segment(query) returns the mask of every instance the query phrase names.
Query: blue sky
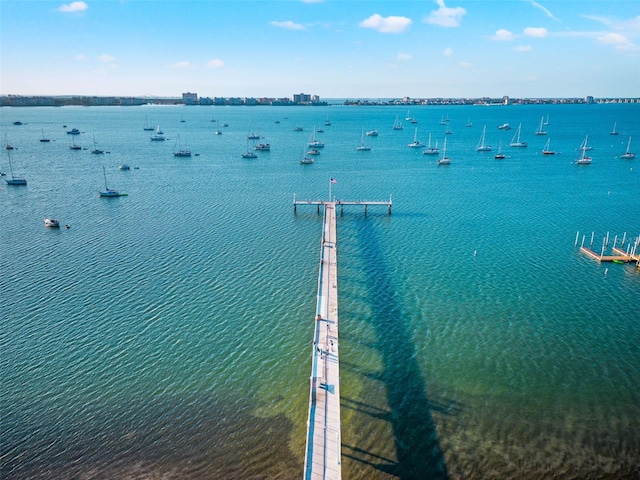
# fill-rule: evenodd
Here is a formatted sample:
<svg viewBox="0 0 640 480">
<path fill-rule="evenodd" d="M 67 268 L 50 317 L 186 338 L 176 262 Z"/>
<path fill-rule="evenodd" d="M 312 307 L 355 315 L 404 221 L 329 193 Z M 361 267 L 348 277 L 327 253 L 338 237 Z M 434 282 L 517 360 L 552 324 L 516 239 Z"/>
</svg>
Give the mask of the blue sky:
<svg viewBox="0 0 640 480">
<path fill-rule="evenodd" d="M 640 97 L 640 0 L 471 0 L 354 1 L 348 0 L 235 0 L 161 1 L 141 0 L 61 1 L 0 0 L 0 94 L 55 95 L 180 96 L 183 91 L 197 92 L 201 96 L 287 97 L 302 92 L 329 98 L 448 97 L 586 97 Z"/>
</svg>

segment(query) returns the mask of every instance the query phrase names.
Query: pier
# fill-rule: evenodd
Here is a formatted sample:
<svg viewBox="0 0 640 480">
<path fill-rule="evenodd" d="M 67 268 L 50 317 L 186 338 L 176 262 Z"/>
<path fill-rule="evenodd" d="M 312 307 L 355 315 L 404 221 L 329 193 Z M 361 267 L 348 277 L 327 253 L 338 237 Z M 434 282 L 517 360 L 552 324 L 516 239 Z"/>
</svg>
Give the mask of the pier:
<svg viewBox="0 0 640 480">
<path fill-rule="evenodd" d="M 306 203 L 324 205 L 324 213 L 318 281 L 318 288 L 316 314 L 314 318 L 314 332 L 312 348 L 312 371 L 310 379 L 310 391 L 304 469 L 304 480 L 324 479 L 335 480 L 341 479 L 341 438 L 338 316 L 336 226 L 336 202 Z"/>
<path fill-rule="evenodd" d="M 589 247 L 584 246 L 586 237 L 584 234 L 580 248 L 580 252 L 599 262 L 631 263 L 635 262 L 637 267 L 640 268 L 640 236 L 635 239 L 628 242 L 626 249 L 624 247 L 626 238 L 626 232 L 622 238 L 620 247 L 616 246 L 618 237 L 616 236 L 613 241 L 613 244 L 610 250 L 610 254 L 604 255 L 609 245 L 609 233 L 603 238 L 601 251 L 598 253 L 592 249 L 594 238 L 594 234 L 592 231 L 591 238 Z M 575 245 L 577 245 L 579 236 L 579 231 L 576 235 Z"/>
<path fill-rule="evenodd" d="M 387 207 L 387 213 L 390 215 L 392 211 L 392 198 L 390 194 L 388 201 L 352 200 L 338 200 L 336 199 L 328 201 L 318 200 L 296 200 L 295 193 L 293 202 L 295 214 L 297 211 L 297 207 L 303 205 L 315 205 L 317 208 L 317 212 L 320 213 L 320 207 L 330 204 L 340 207 L 340 213 L 342 216 L 343 212 L 344 206 L 364 206 L 364 213 L 366 214 L 369 206 L 383 206 Z"/>
</svg>

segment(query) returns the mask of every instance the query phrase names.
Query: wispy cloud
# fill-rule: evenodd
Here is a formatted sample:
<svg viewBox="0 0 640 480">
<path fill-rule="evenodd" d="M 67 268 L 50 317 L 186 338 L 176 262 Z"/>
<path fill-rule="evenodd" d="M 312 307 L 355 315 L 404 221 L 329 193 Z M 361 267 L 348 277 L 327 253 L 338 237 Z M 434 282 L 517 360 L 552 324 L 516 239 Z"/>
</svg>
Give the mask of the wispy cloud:
<svg viewBox="0 0 640 480">
<path fill-rule="evenodd" d="M 461 7 L 450 8 L 445 6 L 444 0 L 436 0 L 436 2 L 440 8 L 431 12 L 427 18 L 423 20 L 426 23 L 433 24 L 444 27 L 459 27 L 462 17 L 467 13 L 465 9 Z"/>
<path fill-rule="evenodd" d="M 536 8 L 542 11 L 547 17 L 552 19 L 556 21 L 560 20 L 556 17 L 545 7 L 533 0 L 530 0 L 530 4 Z"/>
<path fill-rule="evenodd" d="M 406 17 L 398 16 L 383 17 L 378 14 L 375 14 L 360 23 L 359 26 L 363 28 L 370 28 L 383 33 L 401 33 L 407 29 L 412 24 L 412 20 Z"/>
<path fill-rule="evenodd" d="M 443 55 L 446 56 L 452 56 L 453 54 L 454 53 L 452 48 L 451 47 L 447 47 L 443 52 Z"/>
<path fill-rule="evenodd" d="M 282 22 L 278 21 L 273 21 L 269 23 L 276 27 L 291 30 L 304 30 L 305 28 L 303 25 L 296 23 L 292 21 L 286 21 Z"/>
<path fill-rule="evenodd" d="M 83 54 L 78 54 L 73 58 L 77 61 L 84 61 L 86 60 L 86 56 Z"/>
<path fill-rule="evenodd" d="M 216 59 L 212 59 L 207 62 L 207 67 L 212 68 L 220 68 L 224 66 L 224 62 L 221 59 L 215 58 Z"/>
<path fill-rule="evenodd" d="M 533 51 L 533 47 L 526 45 L 520 45 L 522 46 L 517 46 L 513 48 L 513 51 L 518 52 L 528 52 Z"/>
<path fill-rule="evenodd" d="M 100 62 L 108 63 L 111 63 L 116 61 L 116 59 L 114 56 L 107 54 L 103 54 L 97 57 Z"/>
<path fill-rule="evenodd" d="M 474 65 L 470 62 L 459 62 L 459 66 L 463 68 L 472 68 Z"/>
<path fill-rule="evenodd" d="M 524 29 L 523 34 L 526 36 L 538 38 L 543 38 L 547 37 L 548 33 L 547 29 L 543 27 L 528 27 Z"/>
<path fill-rule="evenodd" d="M 507 30 L 503 29 L 498 29 L 495 33 L 491 38 L 494 40 L 499 41 L 512 41 L 515 39 L 515 35 L 511 32 Z"/>
<path fill-rule="evenodd" d="M 400 52 L 400 53 L 397 54 L 396 59 L 399 61 L 409 61 L 413 59 L 413 57 L 412 55 Z"/>
<path fill-rule="evenodd" d="M 72 2 L 68 4 L 64 4 L 59 7 L 58 11 L 66 13 L 80 12 L 88 10 L 88 5 L 83 1 L 75 1 L 77 2 Z"/>
<path fill-rule="evenodd" d="M 614 33 L 608 33 L 600 36 L 596 39 L 597 43 L 605 45 L 610 45 L 614 46 L 616 50 L 627 52 L 635 52 L 640 50 L 637 46 L 632 43 L 626 36 L 620 34 Z"/>
<path fill-rule="evenodd" d="M 189 68 L 191 65 L 192 64 L 188 61 L 181 61 L 176 63 L 168 65 L 167 66 L 168 68 L 175 69 L 182 69 Z"/>
</svg>

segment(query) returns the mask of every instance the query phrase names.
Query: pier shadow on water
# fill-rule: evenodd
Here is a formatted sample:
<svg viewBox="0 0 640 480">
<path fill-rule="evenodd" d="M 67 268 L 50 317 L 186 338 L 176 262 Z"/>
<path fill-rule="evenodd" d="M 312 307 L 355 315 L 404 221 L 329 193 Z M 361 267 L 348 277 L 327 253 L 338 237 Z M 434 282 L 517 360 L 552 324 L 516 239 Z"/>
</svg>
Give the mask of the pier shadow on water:
<svg viewBox="0 0 640 480">
<path fill-rule="evenodd" d="M 379 353 L 381 365 L 379 371 L 365 375 L 365 383 L 375 390 L 364 392 L 364 397 L 358 400 L 343 398 L 342 408 L 353 410 L 361 417 L 360 424 L 376 422 L 384 424 L 383 430 L 392 432 L 395 452 L 395 461 L 390 459 L 394 451 L 379 445 L 387 442 L 378 438 L 375 444 L 369 442 L 363 449 L 363 445 L 350 445 L 351 439 L 345 440 L 343 447 L 343 457 L 358 464 L 351 466 L 367 477 L 440 480 L 449 478 L 447 469 L 432 415 L 433 410 L 444 412 L 440 401 L 431 402 L 427 396 L 427 388 L 418 362 L 407 319 L 402 316 L 403 307 L 398 302 L 398 297 L 377 238 L 377 225 L 370 219 L 366 219 L 358 224 L 359 256 L 364 274 L 365 286 L 371 297 L 365 300 L 372 308 L 373 314 L 369 321 L 375 337 L 373 348 Z M 367 443 L 364 435 L 355 441 Z M 455 409 L 444 414 L 455 414 Z M 374 473 L 370 468 L 377 470 L 378 474 Z M 370 470 L 368 474 L 361 470 Z"/>
</svg>

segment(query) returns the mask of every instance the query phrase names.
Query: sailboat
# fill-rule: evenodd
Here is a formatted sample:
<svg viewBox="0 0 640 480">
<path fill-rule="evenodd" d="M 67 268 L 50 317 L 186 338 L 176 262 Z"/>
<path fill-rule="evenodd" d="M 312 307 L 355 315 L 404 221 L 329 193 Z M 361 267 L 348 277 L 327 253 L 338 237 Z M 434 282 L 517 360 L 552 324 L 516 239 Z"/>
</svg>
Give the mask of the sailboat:
<svg viewBox="0 0 640 480">
<path fill-rule="evenodd" d="M 104 151 L 97 148 L 97 143 L 95 139 L 95 134 L 93 137 L 94 149 L 90 152 L 93 154 L 104 154 Z"/>
<path fill-rule="evenodd" d="M 495 159 L 505 159 L 506 157 L 506 155 L 505 154 L 501 152 L 501 141 L 499 141 L 498 151 L 497 152 L 494 156 Z"/>
<path fill-rule="evenodd" d="M 470 117 L 468 117 L 468 121 L 467 122 L 466 127 L 472 127 L 473 125 L 472 121 L 471 121 Z"/>
<path fill-rule="evenodd" d="M 364 140 L 365 135 L 364 133 L 364 129 L 362 129 L 361 140 L 359 146 L 357 146 L 356 150 L 361 151 L 370 151 L 372 147 L 365 145 Z"/>
<path fill-rule="evenodd" d="M 399 122 L 398 115 L 396 115 L 396 118 L 393 126 L 393 130 L 403 130 L 403 127 L 402 123 Z"/>
<path fill-rule="evenodd" d="M 550 150 L 550 138 L 549 138 L 546 143 L 542 151 L 542 154 L 545 155 L 554 155 L 555 153 L 554 151 Z"/>
<path fill-rule="evenodd" d="M 446 156 L 446 137 L 445 137 L 443 149 L 443 154 L 442 158 L 438 160 L 438 165 L 448 165 L 451 163 L 451 159 L 450 158 Z"/>
<path fill-rule="evenodd" d="M 545 122 L 544 120 L 544 125 L 549 125 L 549 115 L 547 115 Z"/>
<path fill-rule="evenodd" d="M 106 174 L 106 170 L 104 166 L 103 167 L 103 171 L 105 183 L 105 189 L 104 191 L 100 191 L 100 196 L 105 197 L 112 197 L 127 196 L 127 194 L 125 193 L 121 193 L 115 190 L 109 188 L 107 184 Z"/>
<path fill-rule="evenodd" d="M 431 134 L 430 132 L 429 136 L 427 148 L 425 148 L 422 152 L 423 154 L 428 155 L 435 155 L 439 154 L 439 148 L 438 150 L 437 139 L 436 142 L 435 147 L 431 147 Z"/>
<path fill-rule="evenodd" d="M 154 127 L 148 124 L 148 118 L 146 114 L 145 116 L 145 120 L 143 128 L 144 131 L 153 131 L 154 129 Z"/>
<path fill-rule="evenodd" d="M 631 137 L 629 137 L 627 146 L 626 151 L 620 158 L 627 159 L 631 159 L 635 158 L 635 153 L 629 151 L 630 147 L 631 139 Z"/>
<path fill-rule="evenodd" d="M 8 150 L 13 150 L 14 148 L 13 146 L 9 144 L 7 137 L 7 135 L 5 132 L 5 149 Z"/>
<path fill-rule="evenodd" d="M 483 128 L 480 140 L 476 149 L 478 151 L 489 151 L 491 150 L 491 146 L 485 144 L 486 125 L 484 125 Z"/>
<path fill-rule="evenodd" d="M 41 137 L 40 142 L 50 142 L 50 139 L 49 138 L 45 138 L 44 133 L 44 129 L 42 129 L 42 139 Z"/>
<path fill-rule="evenodd" d="M 315 149 L 320 148 L 324 148 L 325 144 L 316 139 L 316 129 L 314 125 L 314 129 L 310 140 L 308 144 L 308 146 Z"/>
<path fill-rule="evenodd" d="M 520 123 L 516 132 L 510 143 L 510 147 L 527 147 L 527 143 L 520 140 L 521 127 L 521 123 Z"/>
<path fill-rule="evenodd" d="M 9 185 L 27 185 L 27 183 L 26 179 L 19 177 L 15 177 L 13 173 L 11 159 L 10 150 L 6 153 L 8 154 L 8 158 L 11 176 L 11 178 L 9 179 L 5 179 L 6 183 Z"/>
<path fill-rule="evenodd" d="M 70 145 L 70 149 L 73 150 L 80 150 L 83 148 L 79 145 L 75 144 L 75 137 L 72 137 L 72 144 Z"/>
<path fill-rule="evenodd" d="M 616 122 L 614 122 L 613 128 L 611 132 L 610 131 L 610 135 L 618 135 L 618 133 L 616 129 Z"/>
<path fill-rule="evenodd" d="M 242 154 L 242 158 L 257 158 L 257 154 L 249 149 L 249 140 L 247 140 L 247 148 L 246 153 L 244 153 Z"/>
<path fill-rule="evenodd" d="M 575 161 L 579 165 L 586 165 L 591 163 L 592 159 L 591 157 L 586 156 L 586 151 L 590 149 L 587 146 L 588 135 L 587 135 L 580 148 L 582 152 L 581 157 Z"/>
<path fill-rule="evenodd" d="M 539 128 L 535 133 L 535 135 L 546 135 L 547 133 L 547 132 L 543 130 L 544 118 L 545 117 L 541 117 Z"/>
<path fill-rule="evenodd" d="M 421 148 L 425 146 L 425 145 L 418 141 L 417 138 L 417 132 L 418 130 L 416 126 L 414 134 L 414 139 L 412 143 L 408 144 L 408 147 L 413 148 Z"/>
<path fill-rule="evenodd" d="M 174 151 L 173 155 L 176 157 L 191 157 L 191 151 L 187 149 L 182 149 L 180 141 L 180 136 L 178 135 L 176 142 L 175 146 L 174 144 Z M 180 149 L 176 150 L 175 149 L 176 146 L 180 147 L 178 148 Z"/>
<path fill-rule="evenodd" d="M 165 139 L 164 134 L 160 128 L 159 124 L 155 129 L 155 133 L 150 137 L 151 141 L 165 141 Z"/>
</svg>

